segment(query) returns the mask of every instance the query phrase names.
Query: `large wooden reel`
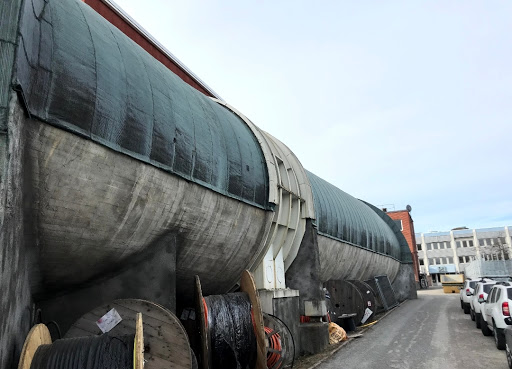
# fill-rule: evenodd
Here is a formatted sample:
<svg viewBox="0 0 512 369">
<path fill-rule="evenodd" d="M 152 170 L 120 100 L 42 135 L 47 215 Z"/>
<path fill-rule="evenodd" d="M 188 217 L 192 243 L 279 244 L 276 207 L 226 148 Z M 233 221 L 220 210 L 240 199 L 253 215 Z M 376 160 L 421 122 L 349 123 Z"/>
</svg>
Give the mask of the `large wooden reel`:
<svg viewBox="0 0 512 369">
<path fill-rule="evenodd" d="M 48 328 L 43 324 L 36 324 L 29 332 L 25 341 L 18 366 L 18 369 L 30 369 L 38 348 L 43 345 L 52 345 L 51 337 Z M 134 369 L 144 369 L 144 337 L 142 315 L 141 313 L 135 313 L 134 325 L 131 331 L 134 337 L 133 366 Z M 85 337 L 91 335 L 85 334 L 76 337 Z M 65 341 L 65 337 L 64 339 L 55 341 L 57 342 L 61 342 Z M 67 355 L 67 352 L 63 352 L 62 355 Z"/>
<path fill-rule="evenodd" d="M 22 349 L 20 360 L 18 365 L 18 369 L 30 369 L 31 364 L 35 354 L 39 346 L 52 343 L 50 333 L 46 325 L 42 324 L 38 324 L 31 328 L 28 334 Z"/>
<path fill-rule="evenodd" d="M 171 312 L 162 306 L 149 301 L 136 299 L 125 299 L 114 301 L 108 304 L 95 308 L 78 319 L 66 333 L 65 338 L 79 337 L 97 335 L 102 333 L 95 322 L 114 307 L 123 320 L 106 334 L 117 336 L 136 334 L 136 313 L 141 312 L 144 318 L 142 322 L 143 329 L 145 369 L 166 369 L 170 368 L 185 369 L 192 369 L 191 351 L 187 335 L 178 318 Z"/>
<path fill-rule="evenodd" d="M 366 283 L 362 281 L 358 280 L 350 280 L 349 282 L 356 286 L 362 294 L 366 304 L 366 307 L 372 311 L 372 313 L 368 319 L 363 323 L 368 323 L 375 320 L 375 314 L 377 313 L 378 305 L 378 301 L 377 296 L 373 288 Z"/>
<path fill-rule="evenodd" d="M 324 287 L 329 291 L 330 297 L 330 306 L 329 308 L 331 320 L 336 323 L 339 315 L 355 313 L 354 322 L 358 325 L 361 323 L 367 307 L 375 305 L 375 298 L 374 296 L 369 289 L 362 288 L 362 289 L 352 282 L 344 280 L 331 280 L 324 283 Z"/>
</svg>

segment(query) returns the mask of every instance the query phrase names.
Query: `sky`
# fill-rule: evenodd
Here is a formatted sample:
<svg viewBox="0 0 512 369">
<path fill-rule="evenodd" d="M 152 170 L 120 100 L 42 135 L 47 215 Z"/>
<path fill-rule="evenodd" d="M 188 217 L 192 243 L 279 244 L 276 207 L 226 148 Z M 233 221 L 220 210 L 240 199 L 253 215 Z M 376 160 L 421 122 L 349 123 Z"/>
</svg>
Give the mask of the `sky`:
<svg viewBox="0 0 512 369">
<path fill-rule="evenodd" d="M 416 232 L 445 231 L 458 227 L 478 228 L 512 225 L 512 166 L 510 141 L 512 132 L 512 1 L 273 1 L 115 0 L 123 9 L 221 97 L 252 120 L 257 125 L 283 142 L 295 153 L 304 167 L 353 196 L 389 210 L 402 210 L 410 203 Z"/>
</svg>

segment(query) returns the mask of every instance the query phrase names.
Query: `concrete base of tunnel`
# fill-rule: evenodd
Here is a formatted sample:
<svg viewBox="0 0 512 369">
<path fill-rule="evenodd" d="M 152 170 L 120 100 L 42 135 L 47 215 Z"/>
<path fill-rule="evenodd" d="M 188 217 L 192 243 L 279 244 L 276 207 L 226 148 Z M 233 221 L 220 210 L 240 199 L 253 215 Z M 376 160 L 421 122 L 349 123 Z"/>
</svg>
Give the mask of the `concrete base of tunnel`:
<svg viewBox="0 0 512 369">
<path fill-rule="evenodd" d="M 408 299 L 417 299 L 417 286 L 415 281 L 414 272 L 414 267 L 412 263 L 410 264 L 401 263 L 397 274 L 392 284 L 396 297 L 399 302 L 402 302 Z"/>
<path fill-rule="evenodd" d="M 34 294 L 49 288 L 55 290 L 69 288 L 104 275 L 123 266 L 127 259 L 151 246 L 164 234 L 174 232 L 181 237 L 177 251 L 176 287 L 178 296 L 193 298 L 192 284 L 194 275 L 200 275 L 203 291 L 207 294 L 226 292 L 236 284 L 243 270 L 258 263 L 264 247 L 263 240 L 270 230 L 272 213 L 229 197 L 140 161 L 74 134 L 33 119 L 23 119 L 24 133 L 21 141 L 27 156 L 24 177 L 27 187 L 23 194 L 31 194 L 32 200 L 25 203 L 25 211 L 33 218 L 26 233 L 36 235 L 39 256 L 33 276 L 32 287 Z"/>
<path fill-rule="evenodd" d="M 329 338 L 328 323 L 305 323 L 299 325 L 300 335 L 300 344 L 301 348 L 300 355 L 312 355 L 320 352 L 324 350 L 328 347 L 329 343 Z"/>
<path fill-rule="evenodd" d="M 101 280 L 92 281 L 86 285 L 54 298 L 48 298 L 37 303 L 42 312 L 43 322 L 54 321 L 58 323 L 63 335 L 74 322 L 84 314 L 97 307 L 117 299 L 130 298 L 143 299 L 157 303 L 176 313 L 176 249 L 177 239 L 176 235 L 171 233 L 162 237 L 145 252 L 135 256 L 127 263 L 125 268 L 117 273 L 106 277 Z"/>
<path fill-rule="evenodd" d="M 305 301 L 315 301 L 324 302 L 324 294 L 322 288 L 322 283 L 319 274 L 320 270 L 319 255 L 317 240 L 317 234 L 309 218 L 306 224 L 306 230 L 297 255 L 294 261 L 286 272 L 286 285 L 290 288 L 298 290 L 300 294 L 300 302 L 299 309 L 301 315 L 305 315 Z"/>
</svg>

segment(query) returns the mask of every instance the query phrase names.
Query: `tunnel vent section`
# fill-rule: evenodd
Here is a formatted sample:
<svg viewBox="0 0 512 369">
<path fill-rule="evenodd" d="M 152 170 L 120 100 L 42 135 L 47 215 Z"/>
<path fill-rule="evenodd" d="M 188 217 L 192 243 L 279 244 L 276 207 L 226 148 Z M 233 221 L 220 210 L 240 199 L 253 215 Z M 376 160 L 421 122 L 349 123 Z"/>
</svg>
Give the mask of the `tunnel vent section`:
<svg viewBox="0 0 512 369">
<path fill-rule="evenodd" d="M 269 192 L 268 199 L 274 211 L 270 231 L 266 238 L 264 250 L 250 270 L 254 270 L 255 278 L 258 288 L 272 289 L 277 288 L 286 288 L 285 279 L 285 272 L 294 260 L 305 232 L 306 218 L 314 218 L 312 193 L 310 184 L 305 171 L 298 159 L 286 145 L 268 133 L 260 129 L 245 116 L 234 108 L 223 101 L 212 99 L 238 115 L 249 127 L 259 142 L 264 156 L 269 178 Z"/>
</svg>

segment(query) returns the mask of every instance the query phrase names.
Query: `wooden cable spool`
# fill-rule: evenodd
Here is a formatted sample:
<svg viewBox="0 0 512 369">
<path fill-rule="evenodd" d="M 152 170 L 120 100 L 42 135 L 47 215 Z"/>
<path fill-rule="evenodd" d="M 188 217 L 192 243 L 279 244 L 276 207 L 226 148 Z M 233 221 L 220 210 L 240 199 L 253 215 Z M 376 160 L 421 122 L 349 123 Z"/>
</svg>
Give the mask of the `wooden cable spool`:
<svg viewBox="0 0 512 369">
<path fill-rule="evenodd" d="M 36 351 L 39 346 L 52 343 L 51 336 L 49 331 L 45 324 L 37 324 L 30 330 L 24 343 L 18 367 L 18 369 L 30 369 L 30 367 Z"/>
<path fill-rule="evenodd" d="M 356 325 L 360 324 L 369 301 L 365 295 L 360 290 L 355 284 L 345 280 L 331 280 L 324 283 L 324 287 L 329 291 L 330 297 L 330 310 L 331 314 L 330 316 L 332 321 L 336 322 L 338 316 L 355 313 L 354 322 L 355 320 Z"/>
<path fill-rule="evenodd" d="M 30 369 L 38 348 L 43 345 L 51 345 L 52 341 L 50 333 L 46 325 L 42 324 L 36 324 L 29 332 L 23 346 L 18 367 L 18 369 Z M 134 335 L 133 369 L 144 369 L 144 339 L 142 315 L 141 313 L 136 313 L 135 323 L 131 330 Z M 88 335 L 81 335 L 75 337 L 85 337 Z M 65 338 L 57 341 L 65 341 Z"/>
<path fill-rule="evenodd" d="M 183 327 L 177 317 L 165 307 L 149 301 L 137 299 L 114 300 L 110 303 L 96 308 L 87 313 L 75 322 L 65 335 L 66 338 L 97 335 L 101 332 L 95 322 L 114 307 L 123 320 L 106 334 L 117 335 L 135 334 L 134 322 L 134 312 L 142 311 L 145 319 L 140 323 L 143 327 L 144 353 L 144 365 L 140 361 L 140 369 L 165 369 L 169 368 L 186 369 L 192 369 L 192 360 L 188 337 Z"/>
<path fill-rule="evenodd" d="M 264 313 L 263 316 L 265 328 L 265 334 L 267 341 L 267 368 L 272 369 L 279 369 L 285 367 L 293 366 L 295 351 L 295 343 L 291 332 L 287 326 L 281 320 L 274 316 Z"/>
<path fill-rule="evenodd" d="M 210 355 L 210 340 L 209 333 L 207 327 L 205 306 L 204 305 L 201 285 L 199 276 L 195 275 L 195 297 L 196 313 L 197 311 L 196 317 L 198 326 L 198 330 L 200 335 L 201 349 L 201 364 L 203 369 L 209 369 Z"/>
<path fill-rule="evenodd" d="M 360 280 L 350 280 L 349 282 L 356 286 L 359 290 L 363 296 L 364 300 L 366 300 L 366 307 L 370 309 L 373 313 L 365 322 L 366 324 L 375 320 L 375 315 L 377 311 L 377 297 L 373 288 L 366 283 Z"/>
<path fill-rule="evenodd" d="M 240 284 L 240 291 L 244 292 L 248 295 L 252 308 L 252 313 L 257 346 L 256 361 L 255 369 L 266 369 L 266 355 L 267 351 L 266 344 L 266 338 L 264 329 L 263 318 L 259 297 L 252 274 L 246 269 L 242 274 Z M 209 369 L 211 361 L 211 349 L 209 333 L 207 327 L 206 314 L 200 280 L 199 276 L 195 276 L 195 300 L 197 315 L 198 329 L 200 334 L 201 342 L 201 364 L 203 369 Z"/>
</svg>

